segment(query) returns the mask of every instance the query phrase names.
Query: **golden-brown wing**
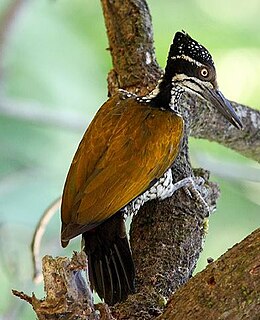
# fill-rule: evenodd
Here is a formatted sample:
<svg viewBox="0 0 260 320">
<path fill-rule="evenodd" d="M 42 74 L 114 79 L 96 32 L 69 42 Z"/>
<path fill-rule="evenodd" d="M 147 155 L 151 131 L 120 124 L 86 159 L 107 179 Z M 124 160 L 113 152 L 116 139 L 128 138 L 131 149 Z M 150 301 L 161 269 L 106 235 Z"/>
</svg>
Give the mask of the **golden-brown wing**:
<svg viewBox="0 0 260 320">
<path fill-rule="evenodd" d="M 119 95 L 115 95 L 105 103 L 99 110 L 90 124 L 83 137 L 80 143 L 72 161 L 66 180 L 63 192 L 61 209 L 62 227 L 62 232 L 73 219 L 73 217 L 76 213 L 71 209 L 77 205 L 77 199 L 80 199 L 86 181 L 91 175 L 99 159 L 107 148 L 109 139 L 110 139 L 123 110 L 120 106 L 120 102 L 122 102 Z"/>
<path fill-rule="evenodd" d="M 74 162 L 73 171 L 79 171 L 84 177 L 75 189 L 75 181 L 73 186 L 74 201 L 70 212 L 67 216 L 66 227 L 61 235 L 64 240 L 68 240 L 98 224 L 107 219 L 148 188 L 153 180 L 162 176 L 172 163 L 177 155 L 183 131 L 183 122 L 182 118 L 173 113 L 137 103 L 134 99 L 128 99 L 120 102 L 121 111 L 115 123 L 112 135 L 108 138 L 106 147 L 100 148 L 95 156 L 95 165 L 91 164 L 91 170 L 79 161 L 77 169 Z M 102 128 L 97 126 L 99 119 L 94 120 L 83 139 L 84 147 L 80 148 L 78 157 L 88 158 L 90 154 L 85 139 L 90 136 L 95 142 L 94 132 L 98 137 L 98 131 Z M 70 188 L 71 172 L 68 177 L 65 189 Z M 91 152 L 96 152 L 94 147 Z M 102 116 L 101 112 L 97 117 Z M 70 191 L 65 191 L 66 195 Z"/>
</svg>

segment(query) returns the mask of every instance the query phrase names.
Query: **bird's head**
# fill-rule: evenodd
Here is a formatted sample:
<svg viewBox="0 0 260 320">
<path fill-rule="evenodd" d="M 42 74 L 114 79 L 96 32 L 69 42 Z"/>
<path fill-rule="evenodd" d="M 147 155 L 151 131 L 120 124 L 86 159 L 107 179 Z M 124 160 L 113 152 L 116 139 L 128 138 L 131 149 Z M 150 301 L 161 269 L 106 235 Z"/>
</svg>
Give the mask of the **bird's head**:
<svg viewBox="0 0 260 320">
<path fill-rule="evenodd" d="M 216 78 L 216 72 L 213 60 L 207 49 L 194 40 L 185 32 L 177 32 L 173 40 L 169 53 L 164 75 L 159 87 L 160 91 L 167 87 L 172 89 L 168 94 L 168 98 L 171 97 L 170 103 L 173 109 L 180 96 L 184 92 L 190 92 L 195 94 L 212 103 L 226 119 L 236 127 L 240 129 L 242 128 L 242 124 L 232 107 L 230 103 L 219 90 Z"/>
</svg>

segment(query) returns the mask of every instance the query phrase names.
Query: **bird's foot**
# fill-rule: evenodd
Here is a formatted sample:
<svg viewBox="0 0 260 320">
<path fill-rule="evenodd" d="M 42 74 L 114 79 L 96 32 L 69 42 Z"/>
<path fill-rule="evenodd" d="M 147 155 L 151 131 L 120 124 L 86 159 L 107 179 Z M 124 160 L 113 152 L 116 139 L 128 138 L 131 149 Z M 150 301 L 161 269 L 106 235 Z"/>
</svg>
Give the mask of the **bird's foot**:
<svg viewBox="0 0 260 320">
<path fill-rule="evenodd" d="M 200 177 L 195 180 L 197 180 L 196 183 L 192 177 L 189 177 L 182 180 L 188 179 L 187 180 L 186 185 L 183 186 L 183 188 L 186 194 L 191 198 L 195 200 L 199 207 L 201 209 L 206 212 L 203 214 L 203 218 L 205 218 L 209 216 L 210 214 L 210 209 L 207 203 L 199 190 L 203 185 L 205 181 L 204 180 L 202 177 Z"/>
<path fill-rule="evenodd" d="M 203 178 L 196 178 L 196 183 L 193 177 L 187 177 L 175 183 L 174 184 L 172 180 L 168 185 L 167 188 L 163 194 L 161 194 L 160 199 L 162 200 L 173 195 L 176 191 L 182 188 L 189 197 L 193 199 L 199 204 L 199 208 L 203 210 L 204 214 L 203 213 L 203 218 L 208 217 L 210 213 L 210 209 L 207 203 L 204 199 L 199 190 L 200 190 L 204 183 L 205 182 Z M 171 179 L 173 178 L 171 177 L 166 177 Z"/>
</svg>

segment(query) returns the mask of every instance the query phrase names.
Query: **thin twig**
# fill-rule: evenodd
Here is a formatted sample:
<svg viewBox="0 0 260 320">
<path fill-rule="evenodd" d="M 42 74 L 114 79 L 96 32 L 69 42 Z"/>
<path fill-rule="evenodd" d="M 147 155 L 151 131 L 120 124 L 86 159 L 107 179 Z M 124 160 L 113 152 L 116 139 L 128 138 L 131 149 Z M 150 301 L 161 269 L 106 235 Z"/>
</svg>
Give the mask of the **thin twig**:
<svg viewBox="0 0 260 320">
<path fill-rule="evenodd" d="M 46 229 L 46 227 L 53 216 L 60 207 L 61 203 L 61 197 L 57 199 L 45 210 L 38 223 L 34 233 L 31 245 L 32 258 L 33 262 L 33 267 L 34 273 L 33 280 L 36 284 L 42 281 L 41 262 L 41 260 L 39 256 L 41 244 L 41 241 Z"/>
<path fill-rule="evenodd" d="M 74 112 L 64 112 L 55 111 L 55 107 L 50 108 L 39 103 L 35 101 L 24 101 L 24 102 L 8 99 L 10 98 L 0 97 L 0 114 L 13 118 L 22 120 L 30 122 L 30 123 L 44 125 L 69 129 L 77 131 L 81 131 L 86 128 L 88 124 L 86 120 L 82 119 L 82 117 Z"/>
</svg>

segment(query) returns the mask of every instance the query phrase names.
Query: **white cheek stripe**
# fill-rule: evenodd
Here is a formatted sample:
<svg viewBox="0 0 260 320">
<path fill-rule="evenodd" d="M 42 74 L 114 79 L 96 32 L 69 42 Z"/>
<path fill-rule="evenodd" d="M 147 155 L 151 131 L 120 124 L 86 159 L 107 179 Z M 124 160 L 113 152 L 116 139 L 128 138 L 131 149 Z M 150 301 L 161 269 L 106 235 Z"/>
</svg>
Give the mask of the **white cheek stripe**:
<svg viewBox="0 0 260 320">
<path fill-rule="evenodd" d="M 200 67 L 204 65 L 203 64 L 195 60 L 190 57 L 183 54 L 181 55 L 171 57 L 172 60 L 181 59 L 183 59 L 190 62 L 195 64 Z"/>
</svg>

